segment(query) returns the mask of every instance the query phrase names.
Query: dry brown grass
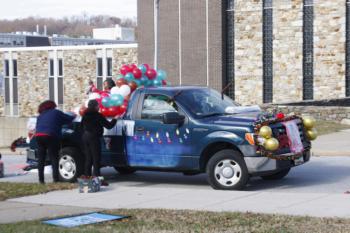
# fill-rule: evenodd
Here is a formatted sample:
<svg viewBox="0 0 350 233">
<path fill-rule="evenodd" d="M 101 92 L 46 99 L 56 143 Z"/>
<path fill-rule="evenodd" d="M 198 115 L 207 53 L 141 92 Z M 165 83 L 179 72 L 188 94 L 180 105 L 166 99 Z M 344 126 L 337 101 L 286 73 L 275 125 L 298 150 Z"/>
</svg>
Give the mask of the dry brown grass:
<svg viewBox="0 0 350 233">
<path fill-rule="evenodd" d="M 91 225 L 70 229 L 66 229 L 43 224 L 39 221 L 24 222 L 13 224 L 0 225 L 0 232 L 55 232 L 59 233 L 64 232 L 121 232 L 125 233 L 156 232 L 162 233 L 173 232 L 260 232 L 268 233 L 297 232 L 349 232 L 350 226 L 350 219 L 324 218 L 301 217 L 281 215 L 255 214 L 251 213 L 207 212 L 200 211 L 162 210 L 139 209 L 131 210 L 121 209 L 119 210 L 107 211 L 107 213 L 132 216 L 130 218 L 119 221 L 113 221 L 100 224 Z"/>
</svg>

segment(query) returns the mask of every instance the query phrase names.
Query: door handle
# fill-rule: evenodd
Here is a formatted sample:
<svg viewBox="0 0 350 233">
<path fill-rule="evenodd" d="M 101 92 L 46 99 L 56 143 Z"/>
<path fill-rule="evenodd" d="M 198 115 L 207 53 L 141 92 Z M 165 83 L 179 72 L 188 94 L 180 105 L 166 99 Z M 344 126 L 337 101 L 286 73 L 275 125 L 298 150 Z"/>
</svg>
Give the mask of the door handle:
<svg viewBox="0 0 350 233">
<path fill-rule="evenodd" d="M 136 131 L 144 131 L 144 127 L 138 127 L 137 126 Z"/>
</svg>

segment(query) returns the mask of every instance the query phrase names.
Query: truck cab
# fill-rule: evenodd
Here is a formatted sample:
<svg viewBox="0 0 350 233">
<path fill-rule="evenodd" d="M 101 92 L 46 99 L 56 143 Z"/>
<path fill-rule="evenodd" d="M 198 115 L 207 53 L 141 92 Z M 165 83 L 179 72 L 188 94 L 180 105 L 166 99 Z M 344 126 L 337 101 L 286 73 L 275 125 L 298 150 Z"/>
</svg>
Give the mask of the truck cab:
<svg viewBox="0 0 350 233">
<path fill-rule="evenodd" d="M 268 121 L 272 136 L 280 142 L 278 149 L 272 152 L 264 150 L 260 142 L 262 138 L 257 130 L 261 123 L 266 125 L 262 119 L 265 114 L 255 108 L 243 108 L 229 98 L 214 90 L 206 87 L 185 86 L 167 87 L 139 88 L 131 96 L 127 111 L 112 130 L 106 130 L 102 139 L 102 166 L 113 166 L 120 174 L 128 174 L 140 170 L 167 171 L 181 172 L 185 174 L 192 174 L 207 173 L 209 184 L 216 189 L 243 189 L 251 176 L 260 176 L 265 179 L 280 179 L 287 175 L 290 169 L 309 160 L 311 144 L 305 135 L 305 130 L 301 118 L 296 117 L 273 121 Z M 71 125 L 64 127 L 59 162 L 59 168 L 60 178 L 64 181 L 74 181 L 82 172 L 84 160 L 79 119 Z M 295 121 L 303 148 L 296 154 L 286 141 L 284 121 Z M 35 165 L 37 161 L 35 139 L 32 139 L 28 152 L 28 162 Z"/>
</svg>

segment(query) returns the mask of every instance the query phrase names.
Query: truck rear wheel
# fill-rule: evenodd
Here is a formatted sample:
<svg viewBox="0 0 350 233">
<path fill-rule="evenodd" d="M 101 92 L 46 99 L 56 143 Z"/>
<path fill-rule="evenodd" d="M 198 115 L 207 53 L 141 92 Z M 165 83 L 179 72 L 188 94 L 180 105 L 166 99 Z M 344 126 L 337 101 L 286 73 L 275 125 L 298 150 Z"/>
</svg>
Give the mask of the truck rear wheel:
<svg viewBox="0 0 350 233">
<path fill-rule="evenodd" d="M 67 148 L 62 148 L 59 153 L 58 167 L 59 173 L 59 177 L 60 181 L 65 182 L 75 182 L 78 176 L 82 175 L 83 165 L 83 161 L 78 150 L 72 147 L 65 147 Z"/>
<path fill-rule="evenodd" d="M 282 170 L 276 173 L 269 175 L 265 175 L 261 176 L 262 179 L 267 180 L 278 180 L 282 179 L 286 176 L 287 176 L 291 168 L 287 168 L 287 169 Z"/>
<path fill-rule="evenodd" d="M 209 184 L 215 189 L 228 190 L 239 190 L 245 187 L 249 180 L 249 174 L 246 165 L 242 156 L 239 152 L 231 149 L 227 149 L 216 152 L 210 159 L 207 164 L 206 172 L 207 172 Z"/>
</svg>

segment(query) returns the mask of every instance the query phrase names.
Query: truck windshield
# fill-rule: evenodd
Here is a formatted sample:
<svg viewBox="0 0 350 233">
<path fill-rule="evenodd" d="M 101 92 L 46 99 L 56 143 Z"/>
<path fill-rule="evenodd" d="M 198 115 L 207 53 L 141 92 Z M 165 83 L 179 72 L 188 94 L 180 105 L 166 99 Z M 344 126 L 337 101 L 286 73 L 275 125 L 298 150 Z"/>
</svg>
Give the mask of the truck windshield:
<svg viewBox="0 0 350 233">
<path fill-rule="evenodd" d="M 240 106 L 231 99 L 225 95 L 223 100 L 220 93 L 212 89 L 206 88 L 203 89 L 182 90 L 181 94 L 177 95 L 176 100 L 190 113 L 196 118 L 201 118 L 213 116 L 218 115 L 224 115 L 231 114 L 226 111 L 229 108 Z"/>
</svg>

